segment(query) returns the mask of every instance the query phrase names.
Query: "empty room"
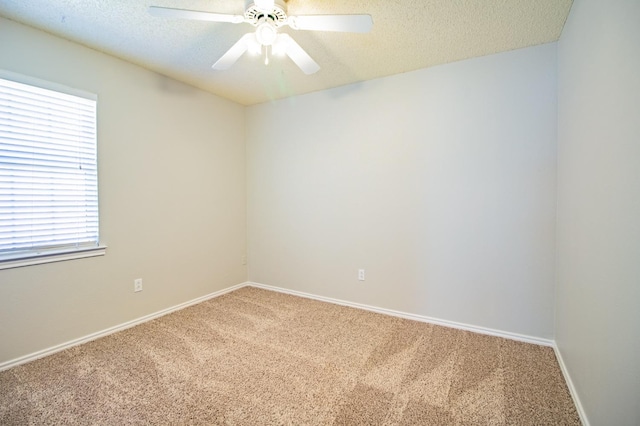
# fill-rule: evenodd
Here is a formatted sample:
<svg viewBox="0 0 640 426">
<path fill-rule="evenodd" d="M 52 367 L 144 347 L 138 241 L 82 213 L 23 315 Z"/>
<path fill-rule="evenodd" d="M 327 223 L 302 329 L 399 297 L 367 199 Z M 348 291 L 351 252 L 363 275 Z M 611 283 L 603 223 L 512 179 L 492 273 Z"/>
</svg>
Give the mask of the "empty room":
<svg viewBox="0 0 640 426">
<path fill-rule="evenodd" d="M 441 425 L 640 425 L 640 2 L 636 0 L 427 0 L 423 1 L 217 0 L 0 0 L 0 424 Z"/>
</svg>

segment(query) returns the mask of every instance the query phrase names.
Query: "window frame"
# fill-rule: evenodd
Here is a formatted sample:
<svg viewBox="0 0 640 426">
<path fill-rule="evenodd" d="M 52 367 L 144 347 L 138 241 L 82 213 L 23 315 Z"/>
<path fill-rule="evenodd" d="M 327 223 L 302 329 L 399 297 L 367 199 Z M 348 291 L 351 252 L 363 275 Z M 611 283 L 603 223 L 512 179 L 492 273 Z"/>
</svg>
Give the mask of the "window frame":
<svg viewBox="0 0 640 426">
<path fill-rule="evenodd" d="M 96 103 L 96 116 L 95 120 L 96 136 L 96 188 L 98 192 L 98 240 L 96 245 L 80 245 L 76 246 L 70 245 L 53 249 L 44 247 L 36 248 L 32 250 L 6 254 L 0 258 L 0 270 L 27 266 L 62 261 L 92 257 L 105 255 L 107 246 L 102 243 L 101 236 L 99 190 L 97 133 L 98 121 L 98 98 L 96 94 L 76 89 L 56 83 L 0 69 L 0 79 L 6 80 L 64 94 L 92 100 Z"/>
</svg>

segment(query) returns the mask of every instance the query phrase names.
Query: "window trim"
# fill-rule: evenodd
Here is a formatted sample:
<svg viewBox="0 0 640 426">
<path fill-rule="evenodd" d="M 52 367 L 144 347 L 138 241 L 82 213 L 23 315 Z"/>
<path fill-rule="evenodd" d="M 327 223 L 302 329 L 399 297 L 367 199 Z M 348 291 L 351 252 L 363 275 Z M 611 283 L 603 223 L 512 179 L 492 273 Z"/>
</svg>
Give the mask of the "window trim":
<svg viewBox="0 0 640 426">
<path fill-rule="evenodd" d="M 103 244 L 99 239 L 97 245 L 84 245 L 74 247 L 70 246 L 57 249 L 45 248 L 27 253 L 23 252 L 14 254 L 16 256 L 9 255 L 0 261 L 0 270 L 78 259 L 100 256 L 105 255 L 107 246 Z M 0 78 L 17 82 L 22 84 L 29 85 L 69 95 L 85 98 L 96 102 L 96 114 L 98 106 L 98 96 L 97 94 L 77 89 L 57 83 L 17 73 L 0 68 Z M 100 221 L 98 218 L 98 235 L 100 235 Z M 96 132 L 98 126 L 96 115 Z M 99 159 L 96 156 L 96 166 Z M 97 144 L 96 146 L 96 154 L 97 156 Z"/>
<path fill-rule="evenodd" d="M 93 257 L 106 255 L 107 245 L 97 245 L 99 246 L 86 247 L 75 249 L 68 249 L 56 251 L 48 251 L 40 253 L 35 252 L 27 256 L 18 257 L 15 259 L 6 259 L 0 262 L 0 270 L 50 263 L 71 260 Z"/>
<path fill-rule="evenodd" d="M 86 98 L 97 102 L 98 98 L 97 94 L 63 85 L 61 84 L 9 71 L 4 69 L 0 69 L 0 78 L 11 80 L 16 82 L 62 93 L 69 95 Z"/>
</svg>

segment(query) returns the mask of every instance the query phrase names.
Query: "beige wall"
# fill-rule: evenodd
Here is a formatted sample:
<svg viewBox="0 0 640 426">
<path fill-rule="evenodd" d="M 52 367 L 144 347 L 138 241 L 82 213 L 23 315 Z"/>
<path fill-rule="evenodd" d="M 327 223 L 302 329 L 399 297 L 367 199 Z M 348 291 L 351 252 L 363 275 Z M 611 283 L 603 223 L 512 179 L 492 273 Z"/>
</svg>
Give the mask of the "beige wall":
<svg viewBox="0 0 640 426">
<path fill-rule="evenodd" d="M 96 332 L 245 281 L 247 272 L 241 262 L 246 240 L 244 109 L 238 105 L 114 58 L 4 19 L 0 19 L 0 68 L 55 82 L 98 94 L 98 138 L 101 239 L 108 247 L 107 256 L 0 271 L 0 363 Z M 143 278 L 144 291 L 133 294 L 134 278 Z"/>
<path fill-rule="evenodd" d="M 313 294 L 541 338 L 553 338 L 556 184 L 556 44 L 548 44 L 409 73 L 247 108 L 249 280 Z M 366 281 L 357 281 L 357 269 L 365 268 Z"/>
<path fill-rule="evenodd" d="M 640 2 L 631 0 L 597 1 L 575 0 L 559 44 L 558 211 L 556 341 L 591 425 L 640 425 Z"/>
</svg>

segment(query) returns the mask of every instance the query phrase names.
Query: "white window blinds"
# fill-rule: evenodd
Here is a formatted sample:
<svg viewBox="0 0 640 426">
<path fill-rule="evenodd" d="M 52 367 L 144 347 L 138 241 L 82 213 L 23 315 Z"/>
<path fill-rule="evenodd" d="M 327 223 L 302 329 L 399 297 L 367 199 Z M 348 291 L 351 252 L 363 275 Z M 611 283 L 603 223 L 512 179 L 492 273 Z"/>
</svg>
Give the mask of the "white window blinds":
<svg viewBox="0 0 640 426">
<path fill-rule="evenodd" d="M 98 202 L 96 140 L 96 96 L 83 94 L 78 96 L 49 88 L 44 88 L 45 84 L 29 85 L 12 78 L 6 80 L 3 73 L 0 77 L 0 261 L 19 259 L 98 246 Z"/>
</svg>

